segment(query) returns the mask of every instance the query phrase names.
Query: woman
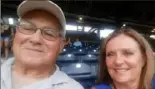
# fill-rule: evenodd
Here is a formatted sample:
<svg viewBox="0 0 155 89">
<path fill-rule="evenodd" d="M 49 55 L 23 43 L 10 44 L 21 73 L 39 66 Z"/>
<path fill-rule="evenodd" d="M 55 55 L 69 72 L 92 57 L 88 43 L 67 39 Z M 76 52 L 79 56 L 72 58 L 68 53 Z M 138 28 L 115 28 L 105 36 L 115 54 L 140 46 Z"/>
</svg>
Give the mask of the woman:
<svg viewBox="0 0 155 89">
<path fill-rule="evenodd" d="M 153 80 L 152 85 L 154 89 L 155 89 L 155 74 Z"/>
<path fill-rule="evenodd" d="M 107 38 L 103 44 L 102 42 L 101 58 L 99 64 L 100 62 L 100 68 L 99 79 L 96 81 L 101 85 L 97 85 L 92 88 L 93 89 L 152 89 L 152 84 L 151 86 L 154 72 L 153 74 L 153 52 L 148 42 L 138 33 L 132 29 L 130 28 L 122 28 L 118 30 L 117 30 L 114 32 L 108 37 Z"/>
<path fill-rule="evenodd" d="M 3 59 L 7 59 L 9 52 L 9 43 L 12 32 L 11 27 L 8 25 L 2 25 L 1 32 L 0 44 L 1 48 L 4 48 L 4 52 L 5 58 Z"/>
</svg>

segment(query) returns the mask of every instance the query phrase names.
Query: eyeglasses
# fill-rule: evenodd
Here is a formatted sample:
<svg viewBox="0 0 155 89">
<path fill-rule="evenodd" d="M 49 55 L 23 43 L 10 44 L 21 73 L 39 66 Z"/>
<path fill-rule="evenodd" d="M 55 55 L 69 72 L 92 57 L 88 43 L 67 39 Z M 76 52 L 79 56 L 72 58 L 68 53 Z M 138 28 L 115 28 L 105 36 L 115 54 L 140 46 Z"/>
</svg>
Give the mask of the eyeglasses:
<svg viewBox="0 0 155 89">
<path fill-rule="evenodd" d="M 28 21 L 21 19 L 20 20 L 18 26 L 19 27 L 18 30 L 19 32 L 27 35 L 31 35 L 35 33 L 36 33 L 37 30 L 40 30 L 41 32 L 42 37 L 50 41 L 54 41 L 55 40 L 60 36 L 60 32 L 59 32 L 56 30 L 54 30 L 50 28 L 38 28 L 32 23 Z"/>
</svg>

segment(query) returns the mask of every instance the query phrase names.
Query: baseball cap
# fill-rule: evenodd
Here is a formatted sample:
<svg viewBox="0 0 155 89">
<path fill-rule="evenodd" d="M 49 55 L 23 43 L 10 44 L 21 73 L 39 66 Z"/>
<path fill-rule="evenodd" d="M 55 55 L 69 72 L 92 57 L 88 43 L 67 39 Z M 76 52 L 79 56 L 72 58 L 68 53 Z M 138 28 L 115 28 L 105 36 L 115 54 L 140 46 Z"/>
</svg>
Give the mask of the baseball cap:
<svg viewBox="0 0 155 89">
<path fill-rule="evenodd" d="M 53 2 L 49 0 L 26 0 L 24 1 L 18 6 L 17 10 L 17 14 L 19 17 L 20 18 L 26 13 L 33 10 L 38 9 L 44 10 L 48 12 L 54 14 L 52 15 L 56 16 L 60 23 L 63 29 L 62 28 L 63 33 L 62 31 L 64 37 L 65 37 L 66 31 L 65 32 L 66 20 L 64 14 L 60 7 Z"/>
</svg>

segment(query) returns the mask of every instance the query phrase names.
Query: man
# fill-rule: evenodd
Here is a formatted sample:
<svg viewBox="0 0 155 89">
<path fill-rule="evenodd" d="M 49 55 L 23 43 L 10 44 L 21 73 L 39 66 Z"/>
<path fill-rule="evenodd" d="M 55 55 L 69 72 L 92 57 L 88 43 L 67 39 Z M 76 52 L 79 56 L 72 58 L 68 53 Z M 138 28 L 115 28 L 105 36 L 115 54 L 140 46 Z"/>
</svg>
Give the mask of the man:
<svg viewBox="0 0 155 89">
<path fill-rule="evenodd" d="M 41 1 L 33 0 L 34 1 L 26 0 L 28 1 L 23 1 L 19 6 L 17 10 L 17 13 L 19 17 L 19 23 L 16 28 L 16 32 L 13 41 L 13 52 L 15 57 L 10 59 L 3 64 L 1 68 L 1 89 L 83 89 L 83 87 L 77 82 L 69 77 L 64 73 L 59 70 L 58 66 L 56 66 L 56 60 L 59 54 L 63 48 L 64 47 L 65 31 L 65 18 L 63 13 L 61 9 L 57 5 L 52 2 L 48 0 Z"/>
<path fill-rule="evenodd" d="M 4 48 L 4 59 L 5 61 L 8 57 L 9 52 L 9 48 L 10 36 L 12 35 L 13 31 L 11 27 L 9 25 L 5 24 L 3 25 L 2 23 L 1 30 L 0 28 L 1 32 L 0 43 L 1 49 Z"/>
<path fill-rule="evenodd" d="M 82 47 L 82 43 L 81 42 L 77 37 L 76 40 L 73 44 L 73 46 L 78 47 Z"/>
</svg>

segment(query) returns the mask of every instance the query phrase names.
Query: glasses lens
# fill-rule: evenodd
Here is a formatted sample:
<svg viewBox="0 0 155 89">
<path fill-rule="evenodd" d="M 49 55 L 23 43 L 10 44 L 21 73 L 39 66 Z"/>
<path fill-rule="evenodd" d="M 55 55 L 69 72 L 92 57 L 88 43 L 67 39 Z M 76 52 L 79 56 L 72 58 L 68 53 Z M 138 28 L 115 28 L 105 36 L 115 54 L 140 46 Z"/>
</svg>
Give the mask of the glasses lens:
<svg viewBox="0 0 155 89">
<path fill-rule="evenodd" d="M 34 26 L 30 23 L 26 21 L 22 20 L 21 20 L 19 24 L 19 28 L 20 26 L 19 30 L 21 33 L 30 35 L 31 34 L 35 33 L 36 29 L 35 26 Z"/>
<path fill-rule="evenodd" d="M 37 29 L 36 26 L 35 26 L 31 23 L 27 21 L 23 20 L 20 20 L 19 27 L 21 27 L 17 30 L 20 30 L 18 31 L 24 34 L 31 35 L 35 33 Z M 46 39 L 52 41 L 57 39 L 59 35 L 59 32 L 52 29 L 46 28 L 42 29 L 40 29 L 41 31 L 42 36 Z"/>
<path fill-rule="evenodd" d="M 49 40 L 53 40 L 57 39 L 57 38 L 59 35 L 59 33 L 50 29 L 45 29 L 43 30 L 42 31 L 42 35 L 45 39 Z"/>
</svg>

